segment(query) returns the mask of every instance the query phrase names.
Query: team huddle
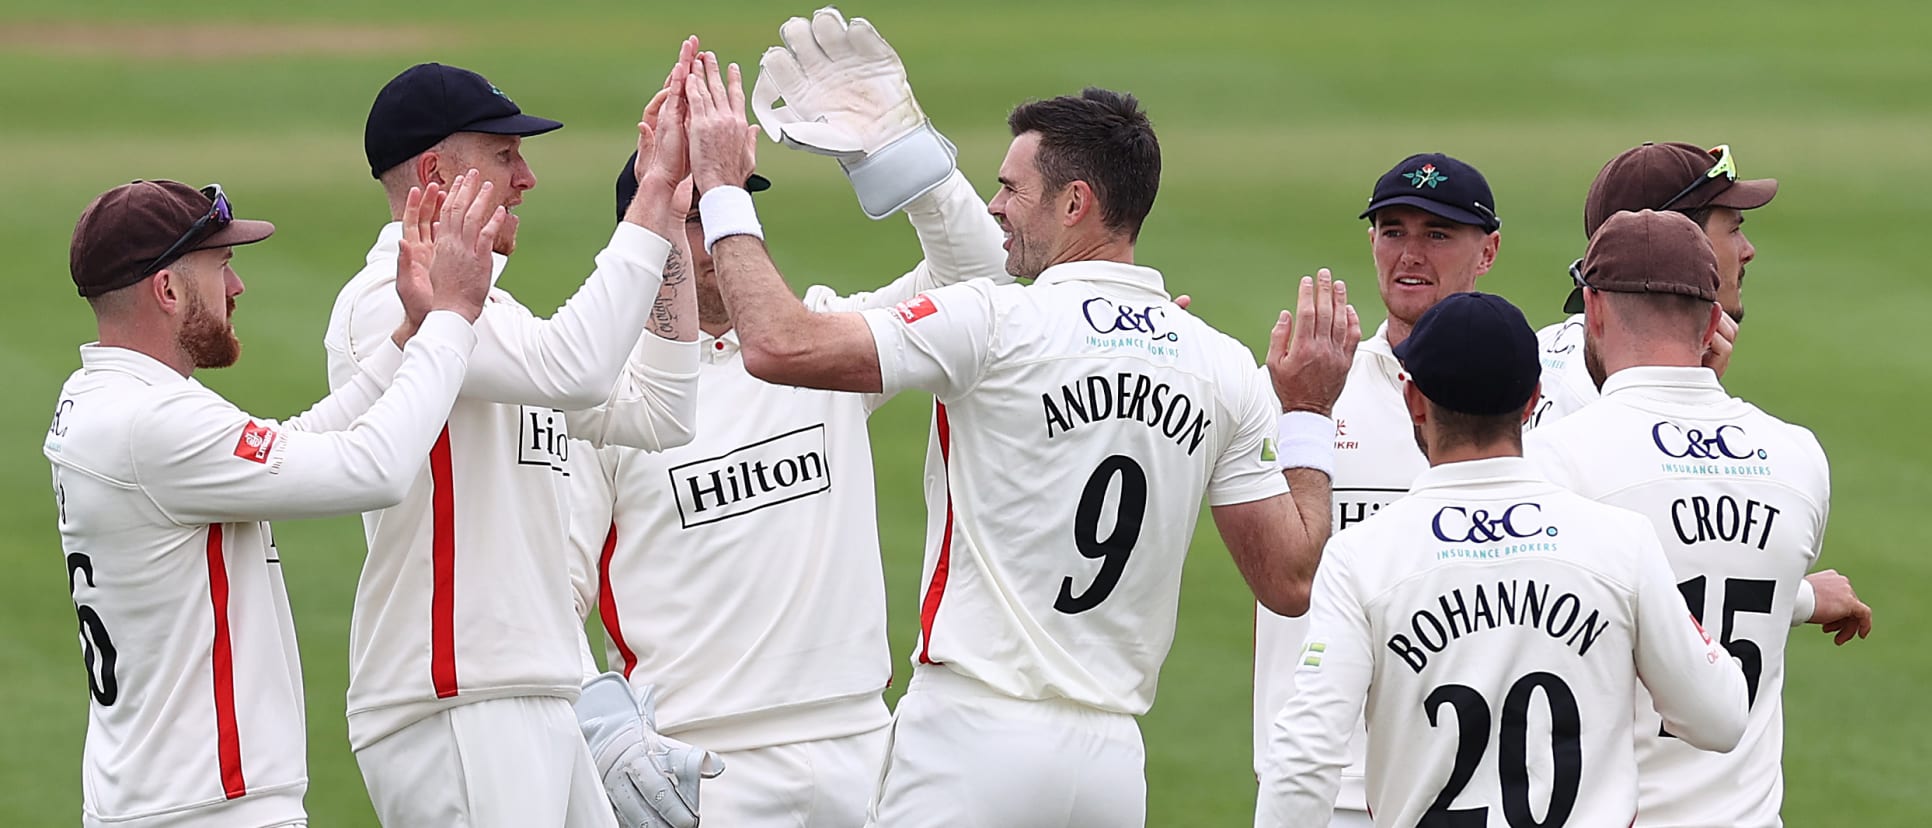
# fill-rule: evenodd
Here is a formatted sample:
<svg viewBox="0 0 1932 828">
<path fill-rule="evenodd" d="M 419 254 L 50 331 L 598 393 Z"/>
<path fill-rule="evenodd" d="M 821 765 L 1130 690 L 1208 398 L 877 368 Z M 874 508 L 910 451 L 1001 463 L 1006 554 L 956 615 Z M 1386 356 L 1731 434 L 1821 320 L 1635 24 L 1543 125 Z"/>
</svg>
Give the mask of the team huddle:
<svg viewBox="0 0 1932 828">
<path fill-rule="evenodd" d="M 1835 571 L 1814 572 L 1830 503 L 1826 457 L 1812 434 L 1727 394 L 1721 383 L 1743 315 L 1744 213 L 1772 200 L 1776 181 L 1739 179 L 1731 148 L 1647 143 L 1612 158 L 1591 186 L 1568 320 L 1536 333 L 1513 304 L 1474 288 L 1498 256 L 1502 221 L 1482 173 L 1446 154 L 1415 154 L 1379 177 L 1365 211 L 1386 322 L 1366 340 L 1347 285 L 1324 269 L 1300 279 L 1262 358 L 1196 317 L 1134 250 L 1160 185 L 1160 144 L 1135 97 L 1098 88 L 1017 105 L 994 199 L 981 200 L 914 96 L 900 58 L 869 22 L 827 9 L 785 22 L 748 95 L 739 72 L 689 38 L 643 112 L 616 184 L 616 227 L 575 294 L 545 319 L 496 284 L 517 248 L 516 207 L 537 183 L 521 144 L 563 124 L 529 114 L 478 73 L 431 62 L 408 68 L 378 91 L 365 125 L 365 153 L 391 218 L 331 308 L 324 340 L 330 393 L 303 414 L 278 421 L 245 413 L 193 377 L 236 362 L 234 248 L 267 240 L 275 226 L 238 217 L 223 188 L 140 180 L 100 194 L 75 225 L 69 269 L 99 328 L 60 395 L 45 443 L 91 699 L 82 773 L 85 826 L 307 825 L 303 680 L 273 519 L 362 514 L 366 546 L 351 622 L 348 736 L 375 812 L 384 826 L 1125 826 L 1146 824 L 1145 754 L 1139 727 L 1175 633 L 1183 562 L 1203 503 L 1257 603 L 1254 684 L 1256 826 L 1778 826 L 1782 793 L 1784 647 L 1792 627 L 1816 623 L 1842 643 L 1870 632 L 1871 611 Z M 908 216 L 924 258 L 873 292 L 793 291 L 768 253 L 752 195 L 773 185 L 754 170 L 760 130 L 778 145 L 836 158 L 868 217 Z M 925 551 L 912 681 L 894 709 L 882 697 L 892 673 L 867 417 L 908 390 L 931 395 Z M 606 671 L 583 630 L 592 613 L 603 622 Z"/>
</svg>

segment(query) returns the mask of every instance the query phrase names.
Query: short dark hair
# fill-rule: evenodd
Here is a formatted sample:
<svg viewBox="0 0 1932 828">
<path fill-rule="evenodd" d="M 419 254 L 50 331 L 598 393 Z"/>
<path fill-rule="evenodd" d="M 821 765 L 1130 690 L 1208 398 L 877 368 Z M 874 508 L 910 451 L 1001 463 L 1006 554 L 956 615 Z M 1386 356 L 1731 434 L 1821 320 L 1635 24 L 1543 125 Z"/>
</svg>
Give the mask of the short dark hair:
<svg viewBox="0 0 1932 828">
<path fill-rule="evenodd" d="M 1151 122 L 1133 95 L 1089 86 L 1081 94 L 1027 102 L 1015 108 L 1007 119 L 1014 137 L 1033 131 L 1041 134 L 1036 164 L 1048 188 L 1056 190 L 1077 180 L 1086 181 L 1098 197 L 1104 227 L 1136 238 L 1158 192 L 1161 164 L 1159 145 Z"/>
<path fill-rule="evenodd" d="M 1664 293 L 1618 293 L 1606 292 L 1602 295 L 1615 309 L 1616 315 L 1625 325 L 1646 338 L 1686 338 L 1688 342 L 1700 340 L 1710 319 L 1712 301 L 1693 296 Z"/>
<path fill-rule="evenodd" d="M 1437 450 L 1466 446 L 1486 446 L 1501 442 L 1511 443 L 1520 449 L 1523 424 L 1522 412 L 1514 411 L 1498 415 L 1478 415 L 1454 411 L 1429 401 L 1429 415 L 1436 424 Z"/>
<path fill-rule="evenodd" d="M 1708 223 L 1715 210 L 1710 207 L 1695 208 L 1675 210 L 1689 218 L 1702 229 L 1708 231 Z"/>
</svg>

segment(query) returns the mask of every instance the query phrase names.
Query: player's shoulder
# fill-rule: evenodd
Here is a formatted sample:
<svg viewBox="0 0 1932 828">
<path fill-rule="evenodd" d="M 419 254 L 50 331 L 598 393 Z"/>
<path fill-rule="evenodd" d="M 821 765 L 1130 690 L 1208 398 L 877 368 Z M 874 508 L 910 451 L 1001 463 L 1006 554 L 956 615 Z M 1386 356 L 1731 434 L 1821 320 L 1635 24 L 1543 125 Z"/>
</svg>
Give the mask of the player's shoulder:
<svg viewBox="0 0 1932 828">
<path fill-rule="evenodd" d="M 1742 416 L 1735 418 L 1733 422 L 1741 423 L 1756 444 L 1757 449 L 1767 454 L 1774 450 L 1786 455 L 1795 455 L 1795 459 L 1822 476 L 1828 476 L 1828 460 L 1822 445 L 1814 432 L 1806 426 L 1780 418 L 1747 401 L 1734 398 L 1744 411 Z M 1764 444 L 1774 442 L 1780 445 L 1775 449 L 1763 449 Z M 1760 459 L 1782 459 L 1760 456 Z"/>
<path fill-rule="evenodd" d="M 1546 353 L 1570 353 L 1580 351 L 1583 342 L 1585 318 L 1583 314 L 1574 314 L 1558 322 L 1546 326 L 1536 331 L 1539 347 Z"/>
<path fill-rule="evenodd" d="M 48 457 L 114 476 L 131 472 L 130 464 L 135 457 L 149 458 L 182 441 L 182 434 L 202 424 L 233 419 L 228 413 L 240 411 L 214 391 L 194 381 L 151 383 L 115 371 L 89 374 L 77 373 L 63 389 L 63 407 L 50 430 L 45 447 Z"/>
<path fill-rule="evenodd" d="M 1609 431 L 1614 431 L 1617 425 L 1632 419 L 1634 411 L 1616 400 L 1600 397 L 1559 418 L 1540 423 L 1535 428 L 1525 431 L 1525 447 L 1536 445 L 1586 451 L 1595 449 L 1615 450 L 1601 439 Z"/>
</svg>

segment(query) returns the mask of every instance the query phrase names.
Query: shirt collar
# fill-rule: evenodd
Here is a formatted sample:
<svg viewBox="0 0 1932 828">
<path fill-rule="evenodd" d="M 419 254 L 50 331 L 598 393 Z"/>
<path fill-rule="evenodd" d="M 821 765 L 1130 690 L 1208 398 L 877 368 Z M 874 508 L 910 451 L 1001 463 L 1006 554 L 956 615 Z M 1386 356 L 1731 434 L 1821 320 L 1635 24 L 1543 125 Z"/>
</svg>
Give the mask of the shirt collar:
<svg viewBox="0 0 1932 828">
<path fill-rule="evenodd" d="M 700 329 L 699 338 L 700 353 L 702 358 L 711 362 L 723 361 L 737 354 L 741 346 L 734 326 L 716 337 Z"/>
<path fill-rule="evenodd" d="M 183 381 L 194 382 L 191 378 L 183 376 L 172 368 L 145 353 L 121 347 L 100 345 L 97 341 L 80 346 L 80 354 L 83 371 L 90 373 L 99 372 L 113 372 L 127 374 L 149 385 L 158 385 Z"/>
<path fill-rule="evenodd" d="M 1167 298 L 1162 276 L 1158 271 L 1147 267 L 1117 262 L 1089 260 L 1064 263 L 1047 268 L 1035 280 L 1036 286 L 1073 281 L 1120 284 L 1155 293 Z"/>
<path fill-rule="evenodd" d="M 1534 465 L 1520 456 L 1504 456 L 1435 465 L 1416 476 L 1410 491 L 1418 493 L 1426 489 L 1452 487 L 1460 488 L 1488 484 L 1542 483 L 1545 479 L 1537 472 Z"/>
<path fill-rule="evenodd" d="M 1357 356 L 1372 359 L 1385 377 L 1399 389 L 1400 385 L 1406 381 L 1407 377 L 1399 361 L 1394 356 L 1387 337 L 1388 322 L 1384 321 L 1377 329 L 1373 336 L 1358 345 Z"/>
<path fill-rule="evenodd" d="M 1662 392 L 1667 395 L 1692 400 L 1713 395 L 1720 400 L 1729 398 L 1714 372 L 1709 368 L 1700 366 L 1696 367 L 1637 366 L 1620 370 L 1606 379 L 1601 389 L 1602 395 L 1606 397 L 1619 393 L 1644 395 L 1648 392 Z"/>
<path fill-rule="evenodd" d="M 366 257 L 366 264 L 373 265 L 394 262 L 399 256 L 400 241 L 402 234 L 402 222 L 392 221 L 384 226 L 379 232 L 376 242 Z M 507 264 L 507 256 L 492 251 L 492 288 L 496 283 Z"/>
<path fill-rule="evenodd" d="M 1388 324 L 1386 320 L 1379 325 L 1374 334 L 1359 345 L 1357 349 L 1366 350 L 1379 356 L 1393 360 L 1392 347 L 1388 341 L 1387 332 Z"/>
</svg>

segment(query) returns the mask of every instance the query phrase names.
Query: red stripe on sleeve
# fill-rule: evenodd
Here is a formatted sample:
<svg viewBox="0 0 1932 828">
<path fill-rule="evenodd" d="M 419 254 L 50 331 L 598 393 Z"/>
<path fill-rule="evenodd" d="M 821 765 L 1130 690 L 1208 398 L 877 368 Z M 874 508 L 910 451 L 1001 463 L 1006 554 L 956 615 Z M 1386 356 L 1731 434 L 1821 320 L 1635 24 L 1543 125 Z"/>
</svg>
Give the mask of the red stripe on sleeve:
<svg viewBox="0 0 1932 828">
<path fill-rule="evenodd" d="M 953 536 L 954 517 L 949 477 L 945 481 L 947 496 L 945 524 L 938 556 L 921 608 L 921 645 L 919 659 L 921 663 L 938 663 L 931 659 L 929 653 L 934 621 L 942 599 L 949 571 L 951 541 Z M 935 425 L 942 462 L 942 473 L 948 469 L 950 453 L 950 430 L 945 406 L 935 400 Z"/>
<path fill-rule="evenodd" d="M 431 451 L 433 529 L 432 552 L 433 581 L 431 615 L 431 671 L 433 684 L 437 698 L 449 698 L 458 694 L 454 632 L 455 548 L 456 532 L 450 433 L 447 423 Z"/>
<path fill-rule="evenodd" d="M 637 662 L 637 658 L 623 637 L 620 622 L 611 586 L 610 565 L 617 543 L 617 526 L 613 522 L 607 535 L 599 562 L 599 611 L 603 626 L 615 645 L 623 661 L 622 674 L 628 680 Z"/>
<path fill-rule="evenodd" d="M 247 792 L 243 769 L 235 703 L 233 657 L 228 616 L 229 589 L 223 550 L 223 528 L 221 524 L 210 524 L 206 552 L 214 626 L 212 666 L 217 733 L 218 760 L 225 797 L 231 800 L 244 796 Z"/>
</svg>

